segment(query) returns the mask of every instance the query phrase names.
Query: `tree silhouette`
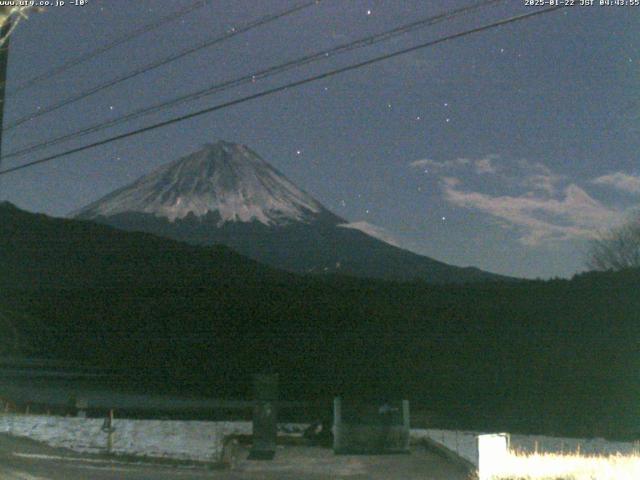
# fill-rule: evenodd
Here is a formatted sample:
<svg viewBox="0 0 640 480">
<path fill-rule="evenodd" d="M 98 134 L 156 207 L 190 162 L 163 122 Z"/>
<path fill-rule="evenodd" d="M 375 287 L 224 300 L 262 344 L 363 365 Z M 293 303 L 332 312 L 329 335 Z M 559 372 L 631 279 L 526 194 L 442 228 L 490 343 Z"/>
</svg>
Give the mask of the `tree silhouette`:
<svg viewBox="0 0 640 480">
<path fill-rule="evenodd" d="M 590 249 L 587 264 L 588 267 L 595 270 L 609 270 L 618 271 L 630 268 L 640 268 L 640 211 L 637 211 L 626 224 L 612 229 L 593 240 Z"/>
</svg>

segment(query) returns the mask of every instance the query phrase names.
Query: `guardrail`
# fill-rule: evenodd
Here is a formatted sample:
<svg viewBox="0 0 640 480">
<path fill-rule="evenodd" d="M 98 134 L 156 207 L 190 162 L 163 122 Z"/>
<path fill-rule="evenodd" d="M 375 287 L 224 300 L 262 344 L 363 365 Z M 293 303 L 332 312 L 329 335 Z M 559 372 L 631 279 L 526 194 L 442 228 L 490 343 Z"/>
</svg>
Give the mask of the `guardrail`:
<svg viewBox="0 0 640 480">
<path fill-rule="evenodd" d="M 111 410 L 125 413 L 133 418 L 163 418 L 216 420 L 236 418 L 250 419 L 255 400 L 185 396 L 170 394 L 147 394 L 114 388 L 120 375 L 111 371 L 89 367 L 78 368 L 58 362 L 36 359 L 7 360 L 0 357 L 0 412 L 33 413 L 52 413 L 56 414 L 101 417 Z M 286 413 L 307 411 L 314 418 L 316 407 L 312 402 L 279 400 L 277 404 L 280 411 Z"/>
</svg>

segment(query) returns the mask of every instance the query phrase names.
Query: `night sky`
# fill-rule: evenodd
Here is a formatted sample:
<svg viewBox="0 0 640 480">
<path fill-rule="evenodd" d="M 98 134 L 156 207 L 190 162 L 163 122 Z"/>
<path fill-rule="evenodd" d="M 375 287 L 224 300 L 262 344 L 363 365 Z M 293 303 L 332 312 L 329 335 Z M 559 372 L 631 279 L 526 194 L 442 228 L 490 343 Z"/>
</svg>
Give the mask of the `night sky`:
<svg viewBox="0 0 640 480">
<path fill-rule="evenodd" d="M 202 144 L 221 139 L 246 144 L 325 206 L 352 222 L 365 220 L 386 230 L 403 247 L 455 265 L 473 265 L 494 272 L 525 277 L 569 276 L 583 269 L 588 238 L 621 221 L 640 203 L 640 7 L 591 7 L 569 8 L 442 44 L 334 77 L 1 177 L 0 197 L 28 210 L 62 217 L 159 166 L 198 149 Z M 135 109 L 189 92 L 473 2 L 408 0 L 324 0 L 315 6 L 236 37 L 4 133 L 3 153 L 128 113 Z M 38 85 L 6 98 L 5 124 L 69 96 L 250 21 L 300 3 L 289 0 L 215 0 L 195 12 Z M 38 74 L 190 4 L 193 0 L 89 0 L 89 5 L 52 8 L 21 23 L 12 38 L 7 90 Z M 380 43 L 159 113 L 34 154 L 4 161 L 5 168 L 184 113 L 534 9 L 513 0 Z"/>
</svg>

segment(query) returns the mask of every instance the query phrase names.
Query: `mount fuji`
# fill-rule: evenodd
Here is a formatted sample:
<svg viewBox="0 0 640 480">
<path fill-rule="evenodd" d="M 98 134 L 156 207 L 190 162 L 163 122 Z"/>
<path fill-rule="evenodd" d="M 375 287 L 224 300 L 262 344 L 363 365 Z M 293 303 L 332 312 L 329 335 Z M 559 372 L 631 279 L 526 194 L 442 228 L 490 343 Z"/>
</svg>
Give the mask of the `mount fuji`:
<svg viewBox="0 0 640 480">
<path fill-rule="evenodd" d="M 422 280 L 435 283 L 457 283 L 493 280 L 504 278 L 475 268 L 456 267 L 401 249 L 379 228 L 364 222 L 351 223 L 331 212 L 289 180 L 246 146 L 220 141 L 163 166 L 72 214 L 77 219 L 90 220 L 130 231 L 142 231 L 197 245 L 224 244 L 251 258 L 275 267 L 299 273 L 336 273 L 354 276 L 395 280 Z"/>
</svg>

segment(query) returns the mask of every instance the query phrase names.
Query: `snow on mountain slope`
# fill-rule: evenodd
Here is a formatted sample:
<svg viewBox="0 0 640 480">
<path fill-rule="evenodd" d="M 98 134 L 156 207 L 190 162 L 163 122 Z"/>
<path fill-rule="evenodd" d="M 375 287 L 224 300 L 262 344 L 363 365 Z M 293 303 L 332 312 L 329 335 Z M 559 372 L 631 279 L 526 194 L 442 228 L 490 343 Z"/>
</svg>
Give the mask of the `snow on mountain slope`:
<svg viewBox="0 0 640 480">
<path fill-rule="evenodd" d="M 325 210 L 318 202 L 301 190 L 246 146 L 220 141 L 214 144 L 207 144 L 199 151 L 164 166 L 76 212 L 72 216 L 83 218 L 107 217 L 130 212 L 145 213 L 167 218 L 171 222 L 184 218 L 190 214 L 200 217 L 215 211 L 220 216 L 219 225 L 229 222 L 247 222 L 256 221 L 266 225 L 281 225 L 296 221 L 305 223 Z"/>
<path fill-rule="evenodd" d="M 394 246 L 401 248 L 399 243 L 387 230 L 383 228 L 365 221 L 361 221 L 357 222 L 347 223 L 337 225 L 338 227 L 358 230 L 372 237 Z"/>
<path fill-rule="evenodd" d="M 77 218 L 107 224 L 123 230 L 142 231 L 196 245 L 222 244 L 249 258 L 276 268 L 298 273 L 332 272 L 339 268 L 341 274 L 365 277 L 399 280 L 426 279 L 437 283 L 479 281 L 496 277 L 476 269 L 460 268 L 405 250 L 383 229 L 363 221 L 351 223 L 329 211 L 245 146 L 219 141 L 160 168 L 72 214 Z"/>
</svg>

